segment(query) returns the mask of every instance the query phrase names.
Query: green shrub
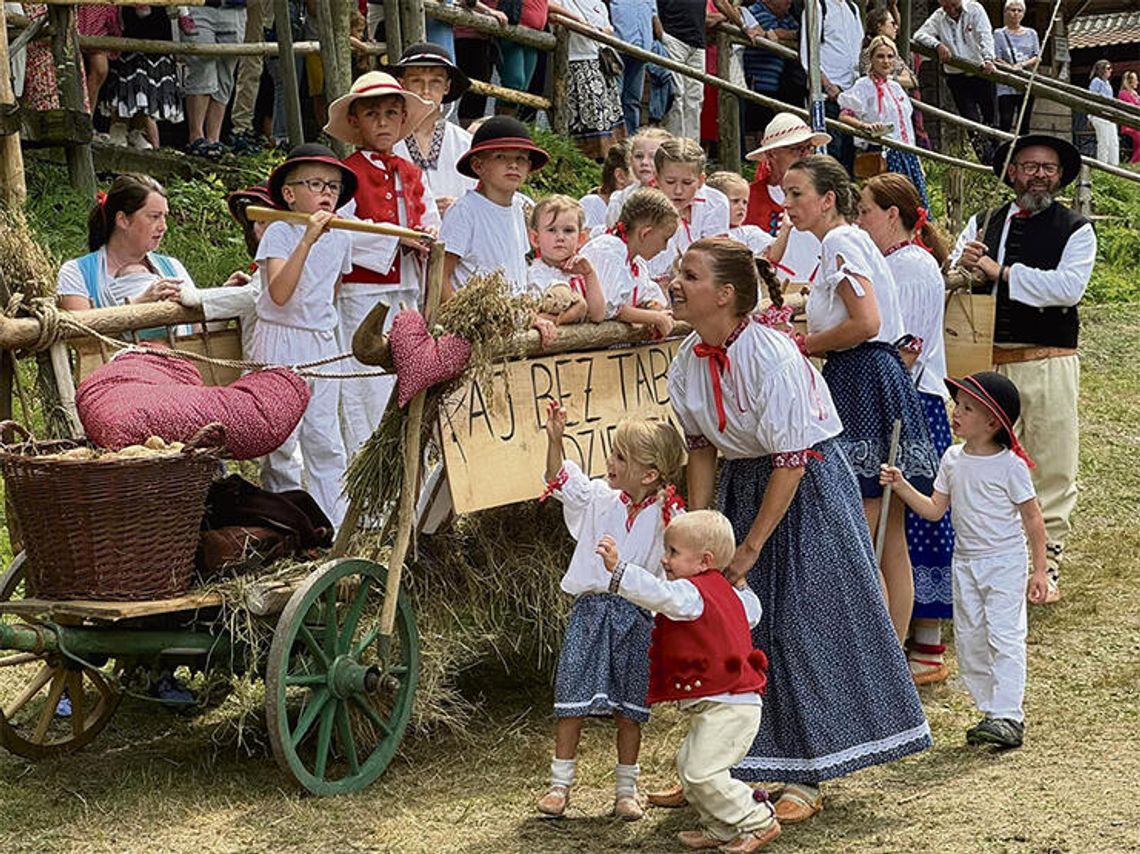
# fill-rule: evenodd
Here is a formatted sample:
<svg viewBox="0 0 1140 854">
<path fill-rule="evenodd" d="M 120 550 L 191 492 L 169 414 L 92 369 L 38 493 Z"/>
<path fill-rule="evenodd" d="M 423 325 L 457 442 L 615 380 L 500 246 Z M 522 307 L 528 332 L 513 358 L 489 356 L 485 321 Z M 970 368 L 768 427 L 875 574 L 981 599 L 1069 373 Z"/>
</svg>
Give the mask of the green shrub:
<svg viewBox="0 0 1140 854">
<path fill-rule="evenodd" d="M 561 193 L 577 199 L 591 192 L 600 182 L 601 169 L 599 164 L 582 154 L 573 141 L 544 129 L 532 128 L 532 136 L 536 144 L 548 152 L 551 160 L 543 170 L 532 175 L 524 185 L 523 191 L 537 200 L 550 194 Z"/>
</svg>

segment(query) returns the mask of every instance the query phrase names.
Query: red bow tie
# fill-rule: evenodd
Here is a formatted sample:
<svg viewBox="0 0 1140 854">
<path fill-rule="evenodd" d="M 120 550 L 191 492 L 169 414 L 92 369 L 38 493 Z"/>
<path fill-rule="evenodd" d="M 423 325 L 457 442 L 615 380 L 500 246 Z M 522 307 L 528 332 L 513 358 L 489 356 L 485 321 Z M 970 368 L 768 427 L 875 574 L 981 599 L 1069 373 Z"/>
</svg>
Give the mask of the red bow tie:
<svg viewBox="0 0 1140 854">
<path fill-rule="evenodd" d="M 1022 209 L 1011 215 L 1010 219 L 1015 218 L 1027 218 L 1032 216 L 1034 212 L 1026 209 Z"/>
<path fill-rule="evenodd" d="M 391 171 L 393 161 L 399 156 L 391 153 L 384 153 L 372 151 L 367 151 L 366 155 L 371 162 L 382 167 L 387 171 Z"/>
<path fill-rule="evenodd" d="M 726 415 L 721 384 L 721 375 L 731 367 L 730 360 L 725 347 L 713 346 L 702 342 L 695 345 L 693 352 L 698 358 L 708 358 L 708 366 L 718 418 L 718 431 L 723 432 L 726 426 Z"/>
</svg>

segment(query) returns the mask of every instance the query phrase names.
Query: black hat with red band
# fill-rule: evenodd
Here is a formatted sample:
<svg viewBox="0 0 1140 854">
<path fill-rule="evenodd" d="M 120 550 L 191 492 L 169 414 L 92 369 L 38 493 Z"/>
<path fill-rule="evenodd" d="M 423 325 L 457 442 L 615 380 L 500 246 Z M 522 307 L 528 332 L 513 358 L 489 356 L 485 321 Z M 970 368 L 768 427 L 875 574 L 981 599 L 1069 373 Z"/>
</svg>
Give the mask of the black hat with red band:
<svg viewBox="0 0 1140 854">
<path fill-rule="evenodd" d="M 959 392 L 965 392 L 978 401 L 998 421 L 1000 428 L 995 436 L 995 441 L 1009 449 L 1024 460 L 1031 469 L 1035 464 L 1019 441 L 1013 427 L 1020 415 L 1020 394 L 1015 384 L 1005 376 L 993 371 L 983 371 L 970 374 L 960 379 L 947 378 L 945 382 L 955 400 Z"/>
<path fill-rule="evenodd" d="M 526 126 L 515 118 L 507 116 L 494 116 L 483 123 L 474 133 L 470 149 L 462 155 L 455 165 L 460 174 L 475 179 L 479 178 L 471 168 L 471 158 L 475 155 L 497 150 L 524 150 L 529 154 L 532 173 L 541 169 L 549 162 L 549 153 L 535 145 Z"/>
<path fill-rule="evenodd" d="M 240 225 L 244 226 L 246 221 L 245 210 L 248 206 L 254 205 L 272 208 L 276 208 L 277 204 L 270 193 L 268 186 L 264 185 L 256 185 L 234 191 L 226 196 L 227 205 L 232 218 Z"/>
<path fill-rule="evenodd" d="M 337 158 L 332 150 L 325 146 L 317 143 L 306 143 L 294 147 L 283 162 L 273 170 L 268 180 L 268 188 L 274 205 L 282 209 L 290 208 L 283 196 L 282 190 L 290 173 L 299 166 L 308 163 L 320 164 L 336 168 L 341 174 L 341 187 L 335 207 L 339 208 L 348 202 L 355 194 L 357 187 L 357 179 L 353 171 Z"/>
</svg>

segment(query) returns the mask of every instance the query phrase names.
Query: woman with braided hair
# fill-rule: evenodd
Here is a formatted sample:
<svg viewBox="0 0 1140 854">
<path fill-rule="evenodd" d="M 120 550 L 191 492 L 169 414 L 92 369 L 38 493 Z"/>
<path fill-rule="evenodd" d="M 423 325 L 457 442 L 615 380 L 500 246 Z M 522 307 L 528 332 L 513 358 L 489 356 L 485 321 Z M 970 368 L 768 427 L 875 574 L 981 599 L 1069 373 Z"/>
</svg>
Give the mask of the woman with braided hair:
<svg viewBox="0 0 1140 854">
<path fill-rule="evenodd" d="M 728 238 L 706 238 L 691 244 L 670 287 L 675 316 L 692 324 L 694 331 L 681 345 L 670 367 L 669 396 L 689 446 L 688 495 L 692 509 L 711 507 L 715 490 L 717 506 L 732 522 L 738 547 L 725 570 L 730 580 L 746 579 L 762 603 L 763 613 L 752 640 L 769 658 L 769 680 L 759 734 L 733 775 L 749 781 L 772 780 L 788 783 L 776 805 L 776 817 L 785 824 L 805 820 L 822 810 L 821 782 L 929 748 L 930 732 L 884 604 L 855 473 L 836 439 L 844 429 L 825 381 L 787 335 L 753 320 L 761 277 L 772 293 L 778 286 L 767 261 L 754 259 L 747 247 Z M 716 484 L 718 450 L 725 460 Z"/>
</svg>

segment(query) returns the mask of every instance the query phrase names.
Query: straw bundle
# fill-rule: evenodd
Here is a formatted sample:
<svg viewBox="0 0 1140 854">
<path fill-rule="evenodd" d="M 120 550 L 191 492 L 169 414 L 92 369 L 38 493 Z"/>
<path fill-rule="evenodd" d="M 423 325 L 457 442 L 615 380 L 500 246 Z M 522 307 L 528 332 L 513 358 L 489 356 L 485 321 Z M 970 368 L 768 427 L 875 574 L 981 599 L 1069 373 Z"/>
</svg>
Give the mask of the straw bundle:
<svg viewBox="0 0 1140 854">
<path fill-rule="evenodd" d="M 54 293 L 57 265 L 42 245 L 35 240 L 23 210 L 16 208 L 2 208 L 0 212 L 0 281 L 6 285 L 10 292 L 22 292 L 29 298 L 48 296 Z"/>
</svg>

